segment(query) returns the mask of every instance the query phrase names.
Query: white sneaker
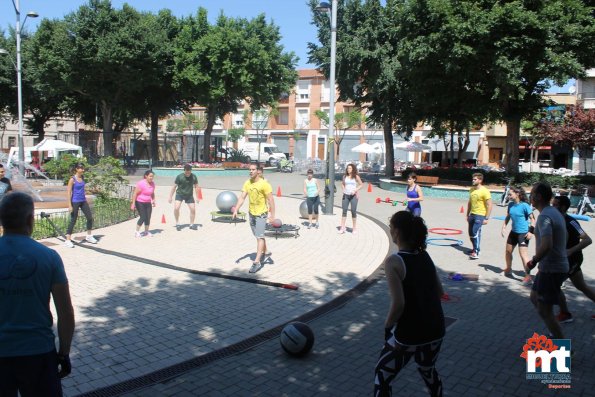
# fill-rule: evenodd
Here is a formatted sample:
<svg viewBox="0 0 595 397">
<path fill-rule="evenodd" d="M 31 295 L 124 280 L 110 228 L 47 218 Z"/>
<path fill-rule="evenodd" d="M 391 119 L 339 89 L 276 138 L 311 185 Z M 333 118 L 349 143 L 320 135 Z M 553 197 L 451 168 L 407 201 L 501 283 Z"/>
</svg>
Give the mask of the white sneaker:
<svg viewBox="0 0 595 397">
<path fill-rule="evenodd" d="M 72 241 L 71 240 L 67 240 L 64 242 L 64 246 L 70 248 L 74 248 L 74 245 Z"/>
<path fill-rule="evenodd" d="M 145 231 L 147 232 L 143 232 L 143 236 L 149 237 L 153 237 L 153 234 L 149 231 Z"/>
<path fill-rule="evenodd" d="M 88 242 L 93 244 L 97 244 L 98 241 L 94 238 L 95 237 L 91 235 L 87 235 L 85 239 Z"/>
<path fill-rule="evenodd" d="M 344 234 L 346 230 L 343 226 L 342 228 L 339 229 L 337 233 L 340 234 Z"/>
<path fill-rule="evenodd" d="M 140 232 L 136 231 L 135 233 L 135 237 L 138 238 L 142 237 L 144 235 Z"/>
</svg>

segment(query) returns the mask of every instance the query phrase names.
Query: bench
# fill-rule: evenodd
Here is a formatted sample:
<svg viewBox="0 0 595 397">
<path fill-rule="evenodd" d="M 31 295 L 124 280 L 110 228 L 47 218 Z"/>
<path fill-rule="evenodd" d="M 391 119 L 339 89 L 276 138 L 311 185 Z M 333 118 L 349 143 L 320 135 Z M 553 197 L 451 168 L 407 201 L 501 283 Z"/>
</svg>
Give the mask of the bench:
<svg viewBox="0 0 595 397">
<path fill-rule="evenodd" d="M 418 175 L 417 178 L 416 183 L 421 184 L 433 185 L 437 185 L 439 182 L 439 177 L 435 176 L 430 176 Z"/>
</svg>

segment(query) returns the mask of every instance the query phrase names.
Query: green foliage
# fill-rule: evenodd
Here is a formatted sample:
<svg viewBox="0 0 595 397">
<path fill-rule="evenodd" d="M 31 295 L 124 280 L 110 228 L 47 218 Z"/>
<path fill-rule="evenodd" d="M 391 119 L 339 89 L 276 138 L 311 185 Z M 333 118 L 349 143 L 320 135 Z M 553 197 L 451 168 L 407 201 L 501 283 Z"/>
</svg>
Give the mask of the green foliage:
<svg viewBox="0 0 595 397">
<path fill-rule="evenodd" d="M 251 20 L 241 18 L 229 18 L 221 14 L 214 25 L 209 25 L 206 9 L 200 8 L 196 16 L 185 19 L 181 22 L 181 31 L 177 38 L 174 51 L 176 70 L 174 82 L 177 88 L 206 108 L 207 117 L 203 154 L 205 159 L 211 158 L 209 149 L 211 133 L 217 117 L 222 118 L 226 113 L 235 112 L 240 101 L 246 99 L 251 109 L 260 109 L 275 102 L 283 93 L 291 90 L 297 79 L 297 74 L 294 70 L 297 60 L 294 54 L 284 52 L 280 42 L 279 28 L 272 23 L 268 24 L 263 14 Z"/>
<path fill-rule="evenodd" d="M 233 149 L 229 149 L 229 154 L 227 158 L 227 161 L 233 162 L 237 162 L 248 163 L 248 156 L 246 155 L 245 154 L 243 150 L 239 149 L 240 150 Z"/>
<path fill-rule="evenodd" d="M 85 167 L 86 170 L 89 166 L 87 160 L 84 158 L 81 159 L 69 154 L 67 154 L 58 158 L 54 158 L 44 164 L 43 166 L 46 172 L 50 177 L 63 180 L 65 185 L 74 173 L 75 165 L 78 163 L 82 163 Z"/>
<path fill-rule="evenodd" d="M 236 142 L 241 138 L 245 136 L 245 128 L 230 128 L 228 131 L 228 140 L 235 143 Z"/>
<path fill-rule="evenodd" d="M 493 184 L 498 185 L 506 185 L 508 181 L 504 178 L 513 177 L 512 183 L 518 185 L 529 187 L 538 182 L 544 182 L 548 183 L 552 186 L 558 186 L 565 189 L 572 187 L 576 187 L 580 184 L 594 183 L 595 178 L 586 176 L 580 177 L 568 177 L 557 175 L 552 175 L 541 173 L 520 173 L 512 175 L 494 171 L 488 172 L 465 168 L 435 168 L 430 170 L 408 169 L 402 172 L 400 179 L 406 180 L 407 176 L 410 172 L 414 172 L 418 175 L 435 176 L 440 177 L 440 183 L 447 183 L 450 181 L 456 182 L 471 186 L 472 173 L 481 172 L 484 176 L 484 184 L 489 185 Z"/>
<path fill-rule="evenodd" d="M 114 192 L 118 191 L 126 182 L 123 177 L 127 174 L 120 162 L 120 160 L 112 157 L 102 157 L 96 165 L 90 167 L 89 172 L 85 171 L 85 177 L 88 183 L 89 189 L 92 192 L 97 195 L 100 202 L 108 199 L 113 196 Z"/>
</svg>

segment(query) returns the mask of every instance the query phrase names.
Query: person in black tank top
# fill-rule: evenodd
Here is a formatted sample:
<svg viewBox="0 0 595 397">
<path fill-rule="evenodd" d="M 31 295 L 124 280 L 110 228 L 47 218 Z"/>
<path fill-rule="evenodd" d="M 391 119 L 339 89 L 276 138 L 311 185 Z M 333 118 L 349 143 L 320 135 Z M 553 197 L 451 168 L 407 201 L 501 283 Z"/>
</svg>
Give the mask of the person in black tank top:
<svg viewBox="0 0 595 397">
<path fill-rule="evenodd" d="M 385 343 L 375 369 L 375 380 L 374 397 L 391 396 L 391 383 L 403 367 L 414 357 L 421 375 L 432 396 L 442 396 L 442 383 L 435 366 L 445 332 L 444 316 L 441 304 L 441 297 L 444 293 L 433 262 L 426 250 L 427 228 L 422 218 L 413 216 L 410 212 L 401 211 L 394 214 L 390 221 L 390 229 L 392 238 L 399 248 L 399 253 L 388 256 L 384 262 L 385 272 L 391 296 L 391 305 L 385 323 Z"/>
<path fill-rule="evenodd" d="M 581 266 L 583 262 L 583 255 L 582 250 L 591 244 L 592 240 L 581 227 L 577 220 L 569 216 L 567 212 L 570 206 L 570 199 L 566 196 L 555 196 L 552 204 L 564 215 L 568 237 L 566 248 L 568 253 L 569 269 L 568 275 L 574 286 L 586 296 L 595 302 L 595 289 L 589 286 L 585 281 Z M 560 312 L 556 317 L 559 323 L 569 323 L 573 321 L 573 317 L 568 308 L 564 293 L 561 289 L 558 300 L 560 308 Z M 591 318 L 595 320 L 595 314 Z"/>
</svg>

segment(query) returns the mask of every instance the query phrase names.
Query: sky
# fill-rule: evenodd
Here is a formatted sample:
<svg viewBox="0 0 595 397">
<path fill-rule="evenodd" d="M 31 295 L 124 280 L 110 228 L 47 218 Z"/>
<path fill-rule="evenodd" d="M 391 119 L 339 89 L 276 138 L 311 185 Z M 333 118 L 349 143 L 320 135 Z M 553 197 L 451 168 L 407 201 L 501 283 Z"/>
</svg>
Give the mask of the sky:
<svg viewBox="0 0 595 397">
<path fill-rule="evenodd" d="M 311 23 L 311 14 L 306 0 L 199 0 L 195 2 L 184 0 L 169 0 L 165 2 L 161 0 L 112 0 L 112 5 L 116 8 L 121 8 L 122 4 L 127 3 L 140 11 L 156 12 L 164 8 L 168 8 L 178 17 L 186 16 L 195 14 L 199 7 L 207 8 L 209 20 L 214 21 L 222 10 L 226 16 L 251 18 L 263 13 L 279 27 L 282 38 L 281 42 L 286 51 L 292 51 L 299 57 L 298 68 L 312 68 L 316 66 L 307 63 L 307 42 L 317 43 L 316 30 Z M 24 29 L 34 31 L 42 18 L 54 19 L 63 17 L 69 13 L 77 10 L 80 6 L 89 3 L 84 0 L 73 0 L 69 1 L 59 0 L 52 1 L 44 0 L 20 0 L 21 22 L 28 11 L 34 11 L 39 14 L 39 18 L 32 19 L 28 17 Z M 16 19 L 12 0 L 0 0 L 0 30 L 8 31 L 9 25 L 14 27 Z M 562 87 L 553 86 L 548 92 L 555 93 L 568 93 L 570 86 L 574 84 L 572 80 Z"/>
<path fill-rule="evenodd" d="M 306 0 L 199 0 L 195 1 L 181 0 L 130 0 L 126 1 L 112 0 L 113 7 L 119 9 L 125 2 L 140 11 L 156 12 L 164 8 L 169 8 L 176 17 L 195 15 L 199 7 L 207 9 L 209 18 L 213 23 L 222 10 L 226 16 L 251 18 L 264 13 L 268 21 L 272 20 L 279 28 L 282 38 L 281 42 L 286 51 L 292 51 L 299 57 L 298 68 L 315 68 L 307 62 L 307 42 L 317 42 L 315 26 L 311 25 L 311 14 Z M 82 5 L 88 4 L 87 0 L 20 0 L 21 18 L 21 23 L 27 12 L 34 11 L 39 14 L 39 18 L 27 18 L 24 29 L 34 32 L 41 18 L 59 19 L 71 12 L 75 11 Z M 0 29 L 6 32 L 10 26 L 14 27 L 16 20 L 13 4 L 11 0 L 0 0 Z"/>
</svg>

